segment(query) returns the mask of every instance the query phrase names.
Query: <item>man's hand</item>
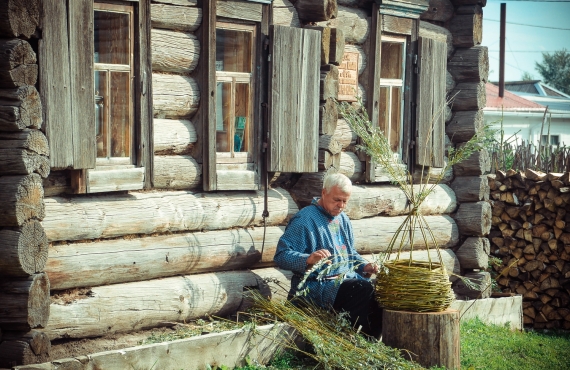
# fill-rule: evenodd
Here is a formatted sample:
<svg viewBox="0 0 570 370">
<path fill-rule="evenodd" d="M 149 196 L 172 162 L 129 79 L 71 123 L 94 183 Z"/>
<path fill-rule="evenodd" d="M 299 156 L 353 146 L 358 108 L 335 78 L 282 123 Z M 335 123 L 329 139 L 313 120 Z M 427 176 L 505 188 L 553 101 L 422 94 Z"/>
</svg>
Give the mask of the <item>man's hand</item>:
<svg viewBox="0 0 570 370">
<path fill-rule="evenodd" d="M 308 257 L 306 262 L 308 266 L 308 268 L 310 268 L 315 264 L 321 260 L 321 259 L 331 257 L 331 253 L 327 250 L 325 249 L 321 249 L 314 252 Z M 330 261 L 327 262 L 330 263 Z"/>
<path fill-rule="evenodd" d="M 364 266 L 363 270 L 364 274 L 368 277 L 378 272 L 378 267 L 376 264 L 368 263 L 368 264 Z"/>
</svg>

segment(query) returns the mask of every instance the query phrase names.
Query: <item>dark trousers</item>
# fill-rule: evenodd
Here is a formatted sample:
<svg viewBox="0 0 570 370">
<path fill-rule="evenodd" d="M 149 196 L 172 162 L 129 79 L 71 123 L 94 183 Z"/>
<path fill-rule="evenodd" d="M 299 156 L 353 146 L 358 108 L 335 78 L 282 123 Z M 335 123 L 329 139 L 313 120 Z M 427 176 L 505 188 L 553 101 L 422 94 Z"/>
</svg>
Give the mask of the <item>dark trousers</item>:
<svg viewBox="0 0 570 370">
<path fill-rule="evenodd" d="M 361 332 L 377 338 L 381 335 L 382 315 L 382 310 L 378 305 L 374 297 L 374 286 L 368 281 L 357 279 L 347 279 L 340 285 L 333 307 L 336 312 L 347 312 L 351 323 L 355 328 L 362 327 Z"/>
</svg>

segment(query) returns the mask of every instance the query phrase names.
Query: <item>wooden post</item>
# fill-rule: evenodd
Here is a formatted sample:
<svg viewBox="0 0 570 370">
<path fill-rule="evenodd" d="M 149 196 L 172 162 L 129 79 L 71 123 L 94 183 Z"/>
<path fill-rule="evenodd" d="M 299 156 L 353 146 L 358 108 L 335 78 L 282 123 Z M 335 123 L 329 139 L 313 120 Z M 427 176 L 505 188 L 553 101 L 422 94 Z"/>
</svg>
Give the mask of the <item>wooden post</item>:
<svg viewBox="0 0 570 370">
<path fill-rule="evenodd" d="M 384 310 L 382 321 L 382 340 L 386 345 L 408 351 L 403 354 L 427 368 L 434 366 L 440 366 L 449 369 L 460 369 L 460 322 L 459 311 L 449 309 L 442 312 L 433 312 L 423 313 L 400 311 Z"/>
</svg>

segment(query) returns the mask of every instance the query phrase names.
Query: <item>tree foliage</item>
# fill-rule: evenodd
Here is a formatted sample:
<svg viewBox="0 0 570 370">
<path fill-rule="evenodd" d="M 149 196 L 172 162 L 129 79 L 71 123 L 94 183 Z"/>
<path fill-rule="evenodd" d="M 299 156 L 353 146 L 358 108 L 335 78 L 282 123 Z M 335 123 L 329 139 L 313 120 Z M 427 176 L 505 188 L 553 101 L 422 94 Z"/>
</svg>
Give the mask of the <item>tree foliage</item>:
<svg viewBox="0 0 570 370">
<path fill-rule="evenodd" d="M 566 49 L 562 49 L 554 52 L 555 53 L 542 53 L 543 61 L 535 63 L 536 69 L 543 78 L 545 83 L 565 93 L 570 94 L 570 53 Z"/>
</svg>

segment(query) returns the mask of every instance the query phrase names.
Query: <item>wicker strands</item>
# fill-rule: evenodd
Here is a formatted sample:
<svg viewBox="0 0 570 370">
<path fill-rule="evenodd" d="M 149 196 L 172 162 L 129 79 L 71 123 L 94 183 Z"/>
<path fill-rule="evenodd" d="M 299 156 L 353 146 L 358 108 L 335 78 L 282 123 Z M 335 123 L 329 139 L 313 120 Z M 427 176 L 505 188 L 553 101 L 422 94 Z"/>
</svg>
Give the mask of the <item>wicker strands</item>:
<svg viewBox="0 0 570 370">
<path fill-rule="evenodd" d="M 377 275 L 375 289 L 376 299 L 382 307 L 393 310 L 420 312 L 437 312 L 446 310 L 455 299 L 447 273 L 444 265 L 432 262 L 412 261 L 386 261 Z"/>
</svg>

